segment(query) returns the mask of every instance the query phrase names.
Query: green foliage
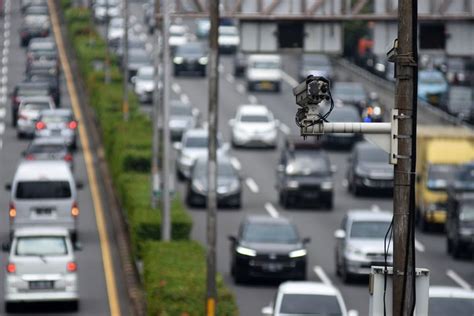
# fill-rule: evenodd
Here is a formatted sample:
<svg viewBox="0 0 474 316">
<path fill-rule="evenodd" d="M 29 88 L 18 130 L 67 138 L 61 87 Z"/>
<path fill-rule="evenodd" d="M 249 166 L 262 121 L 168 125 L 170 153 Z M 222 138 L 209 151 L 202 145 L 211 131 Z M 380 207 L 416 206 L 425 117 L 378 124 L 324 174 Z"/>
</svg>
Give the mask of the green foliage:
<svg viewBox="0 0 474 316">
<path fill-rule="evenodd" d="M 200 316 L 205 314 L 205 283 L 206 276 L 205 253 L 203 247 L 196 242 L 190 241 L 168 243 L 160 242 L 148 242 L 144 248 L 144 271 L 145 287 L 147 298 L 148 315 L 160 316 L 177 315 Z M 236 316 L 238 312 L 234 297 L 224 285 L 222 278 L 217 277 L 218 293 L 217 315 L 226 316 Z"/>
</svg>

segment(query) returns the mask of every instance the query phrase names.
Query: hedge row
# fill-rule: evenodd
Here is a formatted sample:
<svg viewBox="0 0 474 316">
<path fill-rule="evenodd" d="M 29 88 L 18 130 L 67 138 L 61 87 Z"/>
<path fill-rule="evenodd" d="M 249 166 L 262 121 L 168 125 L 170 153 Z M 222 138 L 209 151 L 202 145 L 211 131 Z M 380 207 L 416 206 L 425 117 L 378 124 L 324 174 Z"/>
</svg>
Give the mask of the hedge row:
<svg viewBox="0 0 474 316">
<path fill-rule="evenodd" d="M 75 52 L 77 64 L 91 104 L 96 114 L 101 132 L 106 156 L 116 190 L 122 205 L 127 214 L 134 254 L 144 262 L 144 281 L 149 315 L 173 316 L 178 315 L 204 315 L 205 281 L 206 269 L 203 247 L 199 244 L 189 240 L 192 227 L 192 221 L 178 195 L 173 199 L 171 208 L 172 242 L 164 243 L 160 242 L 161 220 L 160 211 L 150 207 L 151 191 L 150 174 L 152 127 L 150 118 L 140 112 L 136 95 L 130 93 L 129 103 L 130 111 L 129 120 L 124 123 L 121 110 L 122 98 L 122 75 L 115 56 L 111 56 L 110 70 L 111 82 L 106 84 L 104 78 L 104 66 L 106 43 L 95 30 L 89 10 L 82 8 L 72 8 L 70 0 L 61 0 L 69 40 Z M 224 285 L 219 276 L 219 297 L 218 314 L 228 316 L 238 315 L 234 297 Z"/>
</svg>

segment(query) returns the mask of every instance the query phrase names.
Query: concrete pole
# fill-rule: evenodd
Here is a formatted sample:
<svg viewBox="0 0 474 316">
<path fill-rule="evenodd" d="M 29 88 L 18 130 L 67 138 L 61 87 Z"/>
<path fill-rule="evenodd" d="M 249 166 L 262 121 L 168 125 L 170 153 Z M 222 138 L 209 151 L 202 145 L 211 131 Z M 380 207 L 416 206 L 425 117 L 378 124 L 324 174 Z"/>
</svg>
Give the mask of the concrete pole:
<svg viewBox="0 0 474 316">
<path fill-rule="evenodd" d="M 416 38 L 413 31 L 417 26 L 416 15 L 412 15 L 416 0 L 398 0 L 398 45 L 396 61 L 397 73 L 397 78 L 395 94 L 395 104 L 399 112 L 398 133 L 398 162 L 395 166 L 394 191 L 393 245 L 394 251 L 393 264 L 394 268 L 393 281 L 393 316 L 405 316 L 412 315 L 411 310 L 414 300 L 414 253 L 413 249 L 414 245 L 414 196 L 416 153 L 416 97 L 415 99 L 417 70 L 416 63 Z"/>
<path fill-rule="evenodd" d="M 163 84 L 163 106 L 162 110 L 163 118 L 163 128 L 162 142 L 163 146 L 162 167 L 163 192 L 162 199 L 162 241 L 171 241 L 170 198 L 170 177 L 172 176 L 170 170 L 170 134 L 168 120 L 169 122 L 170 90 L 171 82 L 170 69 L 171 65 L 169 39 L 170 18 L 172 1 L 164 1 L 163 36 L 163 64 L 162 64 L 164 73 Z"/>
<path fill-rule="evenodd" d="M 209 79 L 208 130 L 208 188 L 207 211 L 207 278 L 206 301 L 206 316 L 216 316 L 216 301 L 217 297 L 216 280 L 216 250 L 217 216 L 217 197 L 216 193 L 217 179 L 217 139 L 218 117 L 218 85 L 219 79 L 218 66 L 219 62 L 218 43 L 219 9 L 219 0 L 210 0 L 210 4 L 209 8 L 211 24 L 209 38 Z"/>
<path fill-rule="evenodd" d="M 124 69 L 123 74 L 124 72 L 123 81 L 123 99 L 122 106 L 123 120 L 128 122 L 129 116 L 129 106 L 128 83 L 129 78 L 128 59 L 128 29 L 129 25 L 128 8 L 128 0 L 123 0 L 123 7 L 124 25 L 123 48 L 123 60 L 125 65 L 128 65 Z"/>
</svg>

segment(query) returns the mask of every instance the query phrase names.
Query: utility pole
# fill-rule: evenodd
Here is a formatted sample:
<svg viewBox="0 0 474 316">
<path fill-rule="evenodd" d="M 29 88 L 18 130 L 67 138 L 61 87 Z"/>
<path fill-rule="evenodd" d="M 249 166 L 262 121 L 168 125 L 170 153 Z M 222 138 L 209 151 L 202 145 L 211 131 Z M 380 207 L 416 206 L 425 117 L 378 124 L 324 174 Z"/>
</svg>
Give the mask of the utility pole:
<svg viewBox="0 0 474 316">
<path fill-rule="evenodd" d="M 206 316 L 216 316 L 216 301 L 217 297 L 216 280 L 216 246 L 217 224 L 217 197 L 216 193 L 217 179 L 217 139 L 218 117 L 218 84 L 219 80 L 218 65 L 219 61 L 218 44 L 219 8 L 219 0 L 209 0 L 210 23 L 209 44 L 210 45 L 209 56 L 209 79 L 208 130 L 208 178 L 207 219 L 207 279 L 206 302 Z"/>
<path fill-rule="evenodd" d="M 110 61 L 109 42 L 108 42 L 109 24 L 110 20 L 109 15 L 109 0 L 106 0 L 106 4 L 105 21 L 106 25 L 105 32 L 106 48 L 104 76 L 104 80 L 106 84 L 110 84 L 111 80 L 110 65 Z"/>
<path fill-rule="evenodd" d="M 160 186 L 159 165 L 158 163 L 159 159 L 159 152 L 160 128 L 162 128 L 160 110 L 160 106 L 162 91 L 161 92 L 160 81 L 161 77 L 160 66 L 163 54 L 162 43 L 163 45 L 162 36 L 162 27 L 161 22 L 158 18 L 160 11 L 160 0 L 155 0 L 154 16 L 155 20 L 155 31 L 153 35 L 154 39 L 154 47 L 153 51 L 154 55 L 154 79 L 153 102 L 152 125 L 153 123 L 152 154 L 151 169 L 152 173 L 151 177 L 152 185 L 152 197 L 151 204 L 154 209 L 158 207 Z"/>
<path fill-rule="evenodd" d="M 414 253 L 414 224 L 415 216 L 414 193 L 416 165 L 416 117 L 417 105 L 416 101 L 417 55 L 417 11 L 416 0 L 398 0 L 398 46 L 396 50 L 395 60 L 396 74 L 395 107 L 399 112 L 398 133 L 398 162 L 394 168 L 394 205 L 393 228 L 394 249 L 393 258 L 393 316 L 411 316 L 415 298 L 414 287 L 415 260 Z"/>
<path fill-rule="evenodd" d="M 170 56 L 169 35 L 170 19 L 171 12 L 170 8 L 173 2 L 171 1 L 164 1 L 163 36 L 163 64 L 162 64 L 164 73 L 163 80 L 163 103 L 162 112 L 163 116 L 162 120 L 163 124 L 162 142 L 163 146 L 162 167 L 163 192 L 162 199 L 162 241 L 169 241 L 171 238 L 170 202 L 170 179 L 171 175 L 170 168 L 170 137 L 169 124 L 170 88 L 171 82 L 170 69 L 171 65 Z"/>
<path fill-rule="evenodd" d="M 129 77 L 128 58 L 128 27 L 129 23 L 128 12 L 128 0 L 123 0 L 123 6 L 124 24 L 123 47 L 123 60 L 125 67 L 124 66 L 123 89 L 123 101 L 122 106 L 123 120 L 128 122 L 129 116 L 129 107 L 128 84 Z"/>
</svg>

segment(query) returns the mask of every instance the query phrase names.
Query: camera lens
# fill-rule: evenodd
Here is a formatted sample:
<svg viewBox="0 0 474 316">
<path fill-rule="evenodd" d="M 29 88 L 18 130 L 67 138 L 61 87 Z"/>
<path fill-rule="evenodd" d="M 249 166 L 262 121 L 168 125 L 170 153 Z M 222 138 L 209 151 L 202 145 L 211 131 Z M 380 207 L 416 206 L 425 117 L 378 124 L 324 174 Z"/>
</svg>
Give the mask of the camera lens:
<svg viewBox="0 0 474 316">
<path fill-rule="evenodd" d="M 313 97 L 318 95 L 319 94 L 319 90 L 318 83 L 317 81 L 313 81 L 309 83 L 308 84 L 308 94 Z"/>
</svg>

